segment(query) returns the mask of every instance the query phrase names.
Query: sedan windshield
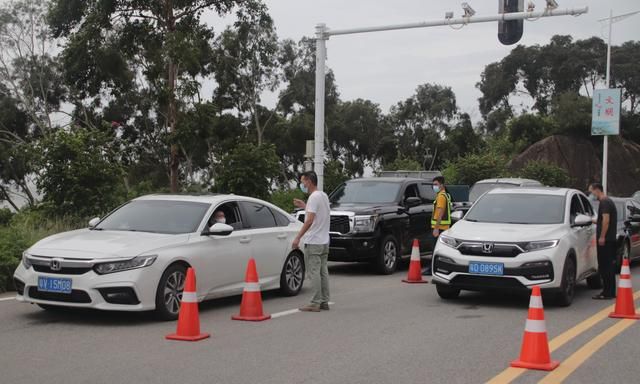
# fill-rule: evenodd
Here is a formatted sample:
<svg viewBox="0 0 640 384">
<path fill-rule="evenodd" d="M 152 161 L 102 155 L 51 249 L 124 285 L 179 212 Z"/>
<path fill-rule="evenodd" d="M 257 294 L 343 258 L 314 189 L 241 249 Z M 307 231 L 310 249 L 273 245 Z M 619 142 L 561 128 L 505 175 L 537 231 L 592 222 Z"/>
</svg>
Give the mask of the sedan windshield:
<svg viewBox="0 0 640 384">
<path fill-rule="evenodd" d="M 139 200 L 132 201 L 121 207 L 108 216 L 98 225 L 93 229 L 103 230 L 133 231 L 172 234 L 192 233 L 196 231 L 210 205 L 205 203 L 162 200 Z"/>
<path fill-rule="evenodd" d="M 465 220 L 474 222 L 497 223 L 524 224 L 560 224 L 564 222 L 565 200 L 564 196 L 528 194 L 518 194 L 496 193 L 484 195 L 473 207 L 466 216 Z"/>
<path fill-rule="evenodd" d="M 337 188 L 331 195 L 330 199 L 332 203 L 337 203 L 341 204 L 348 203 L 390 203 L 395 201 L 398 195 L 401 185 L 398 183 L 372 181 L 366 182 L 352 182 L 346 183 Z"/>
<path fill-rule="evenodd" d="M 491 190 L 502 187 L 503 188 L 517 187 L 517 184 L 507 183 L 476 183 L 471 189 L 469 193 L 469 201 L 473 202 L 477 200 L 481 196 L 485 193 Z"/>
</svg>

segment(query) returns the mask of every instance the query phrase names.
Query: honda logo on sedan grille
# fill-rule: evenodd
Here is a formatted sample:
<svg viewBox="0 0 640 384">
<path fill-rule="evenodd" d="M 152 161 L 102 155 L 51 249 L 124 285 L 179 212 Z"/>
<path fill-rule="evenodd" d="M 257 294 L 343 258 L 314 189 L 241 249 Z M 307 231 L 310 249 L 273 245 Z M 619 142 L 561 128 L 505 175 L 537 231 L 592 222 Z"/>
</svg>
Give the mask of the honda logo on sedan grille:
<svg viewBox="0 0 640 384">
<path fill-rule="evenodd" d="M 60 271 L 62 268 L 62 260 L 60 259 L 52 259 L 50 263 L 50 267 L 52 271 Z"/>
<path fill-rule="evenodd" d="M 487 253 L 488 254 L 493 252 L 494 244 L 492 243 L 483 243 L 482 247 L 483 253 Z"/>
</svg>

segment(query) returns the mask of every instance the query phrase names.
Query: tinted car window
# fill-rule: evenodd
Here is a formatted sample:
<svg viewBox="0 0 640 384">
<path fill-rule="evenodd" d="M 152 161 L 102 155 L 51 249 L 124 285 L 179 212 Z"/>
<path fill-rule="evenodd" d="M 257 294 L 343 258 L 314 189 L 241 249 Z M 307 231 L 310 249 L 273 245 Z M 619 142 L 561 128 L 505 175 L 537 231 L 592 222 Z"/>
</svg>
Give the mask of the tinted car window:
<svg viewBox="0 0 640 384">
<path fill-rule="evenodd" d="M 192 233 L 196 231 L 211 204 L 203 203 L 165 200 L 137 200 L 128 203 L 115 211 L 93 229 L 100 230 L 108 230 L 129 231 L 148 232 L 172 234 Z"/>
<path fill-rule="evenodd" d="M 419 191 L 422 199 L 428 201 L 432 202 L 435 198 L 435 193 L 433 190 L 433 184 L 431 183 L 422 183 L 420 184 L 419 185 Z"/>
<path fill-rule="evenodd" d="M 581 195 L 579 195 L 583 206 L 585 211 L 585 214 L 592 216 L 594 215 L 594 212 L 592 204 L 589 201 L 585 196 Z"/>
<path fill-rule="evenodd" d="M 502 187 L 505 188 L 518 187 L 518 184 L 508 183 L 476 183 L 471 189 L 469 193 L 469 201 L 475 202 L 477 199 L 485 193 L 491 190 Z"/>
<path fill-rule="evenodd" d="M 273 210 L 271 210 L 276 220 L 277 226 L 281 226 L 282 227 L 287 226 L 292 222 L 286 216 L 277 211 Z"/>
<path fill-rule="evenodd" d="M 240 202 L 240 204 L 243 208 L 247 216 L 247 220 L 249 227 L 253 229 L 264 228 L 270 228 L 276 226 L 276 222 L 274 216 L 269 208 L 263 205 L 257 203 L 245 202 Z"/>
<path fill-rule="evenodd" d="M 464 220 L 477 222 L 496 223 L 527 224 L 560 224 L 564 222 L 565 200 L 564 196 L 526 194 L 509 194 L 496 193 L 485 195 L 475 203 L 473 207 L 466 216 Z"/>
<path fill-rule="evenodd" d="M 348 203 L 374 203 L 378 204 L 395 202 L 400 191 L 401 184 L 392 182 L 372 181 L 364 182 L 349 182 L 342 185 L 335 190 L 330 196 L 331 203 L 337 203 L 341 204 Z"/>
<path fill-rule="evenodd" d="M 414 197 L 420 197 L 418 190 L 418 188 L 416 184 L 411 184 L 407 186 L 405 190 L 404 197 L 405 201 L 407 198 Z"/>
</svg>

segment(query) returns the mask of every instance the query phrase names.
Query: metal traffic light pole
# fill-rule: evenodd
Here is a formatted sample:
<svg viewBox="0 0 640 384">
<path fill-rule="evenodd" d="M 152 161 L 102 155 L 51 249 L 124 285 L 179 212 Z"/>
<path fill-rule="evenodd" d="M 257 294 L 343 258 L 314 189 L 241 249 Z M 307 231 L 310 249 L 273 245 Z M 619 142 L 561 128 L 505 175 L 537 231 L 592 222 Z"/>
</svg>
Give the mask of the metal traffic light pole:
<svg viewBox="0 0 640 384">
<path fill-rule="evenodd" d="M 315 128 L 314 169 L 318 176 L 318 189 L 322 191 L 324 183 L 324 151 L 325 99 L 326 41 L 332 36 L 397 30 L 446 26 L 465 25 L 475 23 L 516 20 L 537 19 L 544 17 L 563 16 L 569 15 L 578 16 L 588 12 L 588 7 L 561 10 L 548 7 L 543 11 L 538 11 L 506 13 L 489 16 L 474 16 L 475 12 L 463 2 L 465 9 L 465 16 L 459 18 L 447 17 L 442 20 L 426 21 L 413 23 L 338 30 L 331 30 L 324 24 L 317 24 L 316 29 L 316 81 L 315 104 Z"/>
</svg>

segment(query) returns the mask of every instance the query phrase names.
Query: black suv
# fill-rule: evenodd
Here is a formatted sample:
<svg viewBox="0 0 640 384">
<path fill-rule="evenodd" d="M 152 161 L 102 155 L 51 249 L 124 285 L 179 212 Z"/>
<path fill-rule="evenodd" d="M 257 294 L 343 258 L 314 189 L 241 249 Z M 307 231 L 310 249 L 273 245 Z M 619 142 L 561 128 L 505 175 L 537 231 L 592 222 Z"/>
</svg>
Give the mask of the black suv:
<svg viewBox="0 0 640 384">
<path fill-rule="evenodd" d="M 373 263 L 381 274 L 390 274 L 394 272 L 400 259 L 410 257 L 413 239 L 419 239 L 422 256 L 432 252 L 430 223 L 435 195 L 432 189 L 432 181 L 423 179 L 398 177 L 377 177 L 350 180 L 341 185 L 329 195 L 332 210 L 331 215 L 330 234 L 331 238 L 329 260 L 344 262 L 360 262 L 365 261 Z M 304 210 L 297 213 L 299 221 L 304 221 Z"/>
</svg>

